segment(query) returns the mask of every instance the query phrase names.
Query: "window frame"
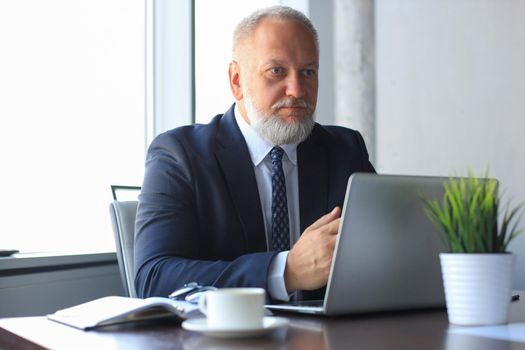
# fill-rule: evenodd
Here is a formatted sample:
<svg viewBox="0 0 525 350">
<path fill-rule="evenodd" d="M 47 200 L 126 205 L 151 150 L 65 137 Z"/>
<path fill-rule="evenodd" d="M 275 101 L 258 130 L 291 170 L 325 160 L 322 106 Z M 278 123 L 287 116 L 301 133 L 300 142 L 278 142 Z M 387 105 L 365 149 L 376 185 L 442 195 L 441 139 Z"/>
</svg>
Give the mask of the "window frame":
<svg viewBox="0 0 525 350">
<path fill-rule="evenodd" d="M 145 114 L 145 150 L 149 145 L 154 137 L 163 132 L 179 126 L 195 123 L 195 68 L 194 64 L 195 50 L 195 36 L 194 21 L 195 7 L 194 0 L 144 0 L 146 22 L 145 59 Z M 280 4 L 294 7 L 308 15 L 312 11 L 312 20 L 320 33 L 332 33 L 330 16 L 325 12 L 332 9 L 333 0 L 329 0 L 325 3 L 327 10 L 319 12 L 314 0 L 281 0 Z M 64 261 L 63 254 L 45 253 L 36 258 L 33 254 L 27 254 L 27 258 L 31 260 L 31 266 L 41 266 L 53 261 Z M 320 94 L 318 105 L 318 114 L 321 107 L 321 115 L 333 115 L 333 113 L 325 113 L 327 103 L 322 102 L 326 99 Z M 101 261 L 106 261 L 109 254 L 115 257 L 114 253 L 94 253 L 86 255 L 95 260 L 98 255 Z M 321 45 L 321 56 L 331 57 L 332 44 Z M 68 264 L 75 261 L 75 255 L 80 263 L 85 260 L 86 254 L 69 254 Z M 4 263 L 10 260 L 22 260 L 26 254 L 21 253 L 11 257 L 3 258 Z M 326 85 L 333 86 L 333 72 L 326 72 L 329 77 Z M 16 265 L 25 263 L 19 261 Z M 330 62 L 324 64 L 329 67 Z"/>
</svg>

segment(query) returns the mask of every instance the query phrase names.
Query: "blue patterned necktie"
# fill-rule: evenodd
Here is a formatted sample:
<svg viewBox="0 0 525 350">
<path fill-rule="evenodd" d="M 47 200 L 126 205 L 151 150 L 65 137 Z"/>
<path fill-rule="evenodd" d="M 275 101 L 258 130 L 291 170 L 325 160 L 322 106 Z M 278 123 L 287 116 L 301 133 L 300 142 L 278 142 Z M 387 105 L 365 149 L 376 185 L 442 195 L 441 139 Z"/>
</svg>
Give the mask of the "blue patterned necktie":
<svg viewBox="0 0 525 350">
<path fill-rule="evenodd" d="M 270 152 L 272 164 L 271 178 L 272 182 L 272 249 L 275 251 L 282 251 L 290 249 L 289 238 L 289 222 L 285 178 L 282 166 L 282 159 L 284 152 L 284 150 L 276 145 Z"/>
</svg>

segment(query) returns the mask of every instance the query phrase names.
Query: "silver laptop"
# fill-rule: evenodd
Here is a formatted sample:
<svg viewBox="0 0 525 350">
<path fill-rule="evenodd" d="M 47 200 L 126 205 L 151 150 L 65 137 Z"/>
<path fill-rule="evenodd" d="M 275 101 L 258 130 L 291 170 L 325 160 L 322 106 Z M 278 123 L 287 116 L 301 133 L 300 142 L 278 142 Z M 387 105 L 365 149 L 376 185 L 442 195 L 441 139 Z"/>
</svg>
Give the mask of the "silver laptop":
<svg viewBox="0 0 525 350">
<path fill-rule="evenodd" d="M 331 315 L 426 308 L 444 307 L 444 295 L 438 254 L 444 250 L 444 245 L 437 232 L 424 213 L 422 197 L 441 200 L 443 195 L 443 183 L 447 178 L 415 176 L 383 175 L 356 173 L 349 178 L 339 231 L 324 300 L 267 305 L 267 309 L 284 311 Z"/>
</svg>

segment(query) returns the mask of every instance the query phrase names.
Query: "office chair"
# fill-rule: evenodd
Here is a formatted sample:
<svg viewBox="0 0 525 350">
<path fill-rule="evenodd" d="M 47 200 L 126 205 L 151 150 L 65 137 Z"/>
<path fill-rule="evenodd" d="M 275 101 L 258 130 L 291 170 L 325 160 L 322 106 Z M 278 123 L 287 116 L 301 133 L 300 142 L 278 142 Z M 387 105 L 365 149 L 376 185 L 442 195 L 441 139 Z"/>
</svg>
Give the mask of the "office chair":
<svg viewBox="0 0 525 350">
<path fill-rule="evenodd" d="M 137 297 L 134 285 L 134 243 L 135 221 L 138 201 L 122 201 L 114 200 L 110 205 L 110 214 L 116 246 L 116 250 L 119 268 L 126 295 L 130 297 Z"/>
</svg>

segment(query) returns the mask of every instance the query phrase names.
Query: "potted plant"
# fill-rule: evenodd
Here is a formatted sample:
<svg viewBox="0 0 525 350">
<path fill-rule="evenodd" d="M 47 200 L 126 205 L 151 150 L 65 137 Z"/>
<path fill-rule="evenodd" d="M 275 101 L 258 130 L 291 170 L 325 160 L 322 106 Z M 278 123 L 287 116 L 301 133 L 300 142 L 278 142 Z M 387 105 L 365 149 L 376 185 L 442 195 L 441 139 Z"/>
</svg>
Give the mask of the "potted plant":
<svg viewBox="0 0 525 350">
<path fill-rule="evenodd" d="M 504 212 L 500 212 L 500 197 L 497 179 L 477 178 L 470 173 L 466 178 L 450 178 L 444 182 L 444 194 L 441 204 L 436 200 L 424 199 L 424 209 L 430 220 L 440 228 L 440 232 L 448 249 L 447 253 L 440 254 L 440 258 L 449 322 L 458 325 L 482 325 L 507 323 L 512 291 L 512 280 L 515 256 L 507 250 L 508 244 L 525 230 L 517 228 L 522 214 L 523 204 L 512 208 L 507 205 Z M 501 220 L 498 226 L 498 213 Z"/>
</svg>

